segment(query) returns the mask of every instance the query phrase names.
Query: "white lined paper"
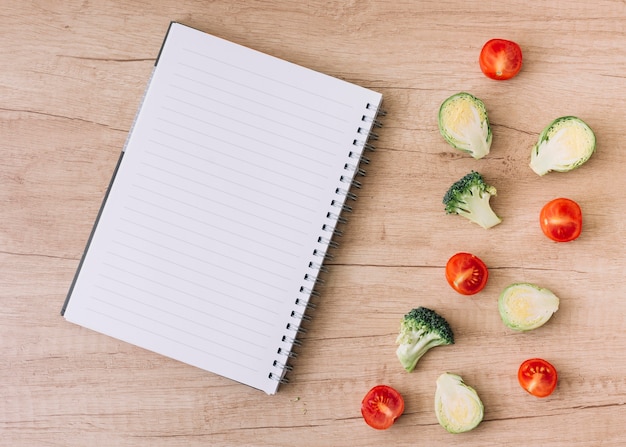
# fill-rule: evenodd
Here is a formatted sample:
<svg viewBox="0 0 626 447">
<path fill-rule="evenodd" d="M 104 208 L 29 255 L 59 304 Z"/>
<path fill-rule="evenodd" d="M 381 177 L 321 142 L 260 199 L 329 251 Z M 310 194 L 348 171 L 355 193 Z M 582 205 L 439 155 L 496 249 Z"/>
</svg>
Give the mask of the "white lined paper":
<svg viewBox="0 0 626 447">
<path fill-rule="evenodd" d="M 344 167 L 357 161 L 362 147 L 352 145 L 372 124 L 362 121 L 363 115 L 373 116 L 382 99 L 380 94 L 200 32 L 173 22 L 123 152 L 122 158 L 63 311 L 67 320 L 271 393 L 276 392 L 283 371 L 276 365 L 286 363 L 295 335 L 286 328 L 300 325 L 291 314 L 308 301 L 318 265 L 326 248 L 319 237 L 330 238 L 336 222 L 327 216 L 341 208 L 345 197 L 335 191 L 347 188 L 355 172 Z"/>
</svg>

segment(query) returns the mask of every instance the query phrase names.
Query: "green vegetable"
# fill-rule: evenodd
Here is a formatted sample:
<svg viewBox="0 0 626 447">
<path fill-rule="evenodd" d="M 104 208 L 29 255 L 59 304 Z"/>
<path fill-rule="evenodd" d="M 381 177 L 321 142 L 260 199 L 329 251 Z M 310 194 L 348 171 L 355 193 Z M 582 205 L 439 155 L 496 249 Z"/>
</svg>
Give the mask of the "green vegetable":
<svg viewBox="0 0 626 447">
<path fill-rule="evenodd" d="M 395 343 L 399 344 L 396 354 L 405 370 L 409 372 L 413 371 L 419 359 L 430 349 L 436 346 L 454 344 L 454 338 L 453 333 L 447 321 L 433 310 L 423 307 L 413 308 L 409 313 L 404 315 L 400 325 L 400 331 Z"/>
<path fill-rule="evenodd" d="M 492 134 L 485 105 L 482 101 L 469 93 L 461 92 L 450 97 L 444 101 L 440 107 L 438 121 L 440 133 L 449 144 L 455 148 L 470 154 L 476 159 L 480 159 L 489 153 L 492 141 Z"/>
<path fill-rule="evenodd" d="M 542 131 L 537 142 L 533 147 L 531 154 L 530 166 L 533 171 L 541 176 L 551 171 L 565 172 L 575 169 L 587 161 L 595 151 L 596 145 L 596 138 L 590 127 L 579 118 L 572 116 L 566 116 L 555 119 Z"/>
<path fill-rule="evenodd" d="M 551 291 L 533 284 L 525 283 L 516 283 L 510 285 L 503 290 L 499 297 L 498 306 L 500 315 L 505 325 L 513 330 L 524 331 L 535 329 L 545 324 L 558 309 L 559 305 L 559 298 Z"/>
<path fill-rule="evenodd" d="M 501 223 L 501 218 L 495 214 L 490 205 L 490 200 L 491 196 L 495 196 L 497 192 L 495 187 L 486 184 L 481 174 L 477 172 L 472 171 L 453 184 L 444 195 L 443 202 L 445 206 L 445 210 L 447 214 L 457 214 L 463 216 L 486 229 Z"/>
<path fill-rule="evenodd" d="M 435 394 L 435 410 L 437 418 L 441 426 L 451 433 L 460 433 L 470 431 L 480 424 L 483 419 L 484 411 L 484 406 L 476 391 L 471 387 L 465 384 L 460 376 L 450 373 L 443 373 L 438 378 L 436 382 L 437 387 Z"/>
</svg>

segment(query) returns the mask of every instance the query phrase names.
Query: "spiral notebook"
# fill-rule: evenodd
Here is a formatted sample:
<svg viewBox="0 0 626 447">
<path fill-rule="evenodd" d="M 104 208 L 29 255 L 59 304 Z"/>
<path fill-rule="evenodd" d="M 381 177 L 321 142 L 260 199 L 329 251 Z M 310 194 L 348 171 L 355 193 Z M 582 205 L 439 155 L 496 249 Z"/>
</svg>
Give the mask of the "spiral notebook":
<svg viewBox="0 0 626 447">
<path fill-rule="evenodd" d="M 139 109 L 61 313 L 68 321 L 273 394 L 286 380 L 303 325 L 325 259 L 354 190 L 379 112 L 381 94 L 224 40 L 173 21 L 168 30 Z"/>
</svg>

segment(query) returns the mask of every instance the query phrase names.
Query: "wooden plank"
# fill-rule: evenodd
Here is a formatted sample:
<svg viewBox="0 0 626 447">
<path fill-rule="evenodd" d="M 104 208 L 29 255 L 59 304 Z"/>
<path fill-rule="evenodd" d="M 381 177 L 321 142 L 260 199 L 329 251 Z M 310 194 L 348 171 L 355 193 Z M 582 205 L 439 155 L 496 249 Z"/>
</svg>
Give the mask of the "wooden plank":
<svg viewBox="0 0 626 447">
<path fill-rule="evenodd" d="M 621 148 L 625 128 L 626 6 L 620 1 L 503 2 L 466 0 L 403 2 L 367 1 L 179 1 L 25 2 L 5 1 L 0 47 L 0 133 L 3 145 L 0 166 L 0 378 L 0 445 L 110 446 L 361 445 L 497 446 L 522 443 L 549 446 L 625 446 L 621 422 L 626 415 L 626 343 L 623 338 L 625 246 L 623 217 L 626 156 Z M 274 397 L 69 324 L 59 313 L 170 19 L 176 20 L 259 50 L 383 92 L 388 115 L 354 208 L 329 272 L 289 383 Z M 581 116 L 597 132 L 598 150 L 588 163 L 574 172 L 537 177 L 528 167 L 530 150 L 542 128 L 555 117 L 570 114 Z M 478 162 L 449 147 L 438 133 L 437 112 L 442 100 L 459 91 L 468 91 L 484 99 L 495 135 L 491 154 Z M 404 372 L 395 356 L 395 339 L 402 314 L 418 305 L 430 306 L 444 314 L 456 332 L 456 344 L 429 351 L 412 374 Z M 480 394 L 485 404 L 485 420 L 475 431 L 454 437 L 438 426 L 433 409 L 434 379 L 443 371 L 459 372 Z M 553 290 L 561 299 L 561 308 L 547 325 L 530 333 L 516 333 L 504 327 L 497 312 L 496 297 L 505 286 L 516 281 L 535 282 Z M 474 168 L 499 190 L 491 204 L 504 222 L 488 231 L 444 213 L 441 200 L 449 184 Z M 584 212 L 583 235 L 568 245 L 550 242 L 539 231 L 538 214 L 542 204 L 559 195 L 578 200 Z M 378 382 L 396 386 L 406 397 L 406 412 L 390 430 L 377 433 L 365 425 L 358 410 L 364 393 Z M 492 37 L 514 38 L 524 49 L 524 66 L 518 77 L 503 83 L 484 78 L 476 63 L 482 44 Z M 444 282 L 444 263 L 456 251 L 470 251 L 481 257 L 491 270 L 486 290 L 472 297 L 459 296 Z M 535 399 L 520 388 L 515 375 L 521 361 L 532 356 L 544 356 L 560 370 L 557 391 L 547 399 Z"/>
</svg>

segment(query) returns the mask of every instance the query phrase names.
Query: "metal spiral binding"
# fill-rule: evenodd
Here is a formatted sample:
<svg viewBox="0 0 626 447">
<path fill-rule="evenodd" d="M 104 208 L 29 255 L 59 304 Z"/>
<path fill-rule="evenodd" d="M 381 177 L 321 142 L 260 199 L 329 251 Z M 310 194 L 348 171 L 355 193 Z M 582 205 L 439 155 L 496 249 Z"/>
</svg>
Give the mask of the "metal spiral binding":
<svg viewBox="0 0 626 447">
<path fill-rule="evenodd" d="M 306 301 L 306 302 L 298 298 L 295 303 L 296 305 L 301 306 L 306 309 L 313 309 L 313 310 L 317 308 L 317 306 L 315 303 L 308 301 Z"/>
<path fill-rule="evenodd" d="M 318 297 L 320 296 L 319 292 L 316 291 L 311 288 L 306 288 L 308 287 L 301 286 L 300 290 L 299 292 L 309 296 Z"/>
<path fill-rule="evenodd" d="M 306 333 L 306 329 L 301 324 L 312 319 L 306 312 L 316 309 L 316 304 L 309 300 L 321 295 L 315 288 L 325 282 L 319 277 L 321 273 L 327 273 L 328 269 L 322 264 L 327 260 L 333 260 L 333 255 L 328 251 L 340 245 L 333 239 L 343 234 L 341 230 L 336 227 L 340 224 L 347 224 L 347 219 L 341 214 L 352 212 L 352 207 L 346 204 L 346 200 L 355 200 L 359 197 L 350 190 L 353 188 L 360 189 L 363 185 L 354 177 L 366 175 L 366 171 L 359 166 L 369 164 L 370 160 L 363 155 L 365 151 L 374 151 L 375 147 L 369 142 L 378 140 L 379 136 L 371 129 L 382 127 L 379 117 L 384 117 L 387 113 L 373 104 L 366 104 L 366 113 L 362 117 L 362 122 L 368 124 L 358 128 L 356 132 L 358 137 L 354 139 L 352 144 L 359 149 L 350 150 L 347 156 L 348 160 L 343 167 L 347 174 L 340 176 L 339 182 L 344 185 L 336 187 L 335 194 L 341 198 L 331 201 L 329 210 L 326 216 L 328 222 L 322 225 L 317 241 L 320 247 L 313 250 L 311 256 L 317 258 L 309 261 L 308 266 L 311 272 L 305 273 L 302 284 L 299 290 L 300 296 L 295 297 L 294 308 L 289 316 L 294 320 L 288 322 L 285 328 L 286 332 L 281 341 L 286 346 L 280 346 L 277 350 L 277 354 L 280 358 L 273 361 L 272 365 L 276 372 L 269 372 L 269 378 L 282 384 L 290 382 L 285 374 L 293 370 L 288 360 L 296 358 L 297 354 L 292 348 L 301 346 L 301 342 L 296 336 Z"/>
<path fill-rule="evenodd" d="M 328 212 L 326 216 L 327 219 L 334 221 L 338 223 L 347 223 L 347 219 L 343 217 L 341 217 L 341 215 L 337 213 Z M 321 228 L 324 229 L 324 227 Z"/>
<path fill-rule="evenodd" d="M 290 323 L 289 322 L 286 326 L 286 329 L 289 330 L 293 330 L 300 334 L 302 334 L 307 333 L 307 329 L 303 327 L 295 327 Z M 295 353 L 292 352 L 293 356 L 295 356 Z"/>
<path fill-rule="evenodd" d="M 336 194 L 345 196 L 351 200 L 355 200 L 354 201 L 358 199 L 358 196 L 347 189 L 341 188 L 336 188 L 335 193 Z"/>
<path fill-rule="evenodd" d="M 323 273 L 327 273 L 328 271 L 327 267 L 323 266 L 323 264 L 314 262 L 310 261 L 312 262 L 309 262 L 309 268 L 315 269 Z"/>
<path fill-rule="evenodd" d="M 364 164 L 368 164 L 370 163 L 370 159 L 366 157 L 365 157 L 361 154 L 351 151 L 350 151 L 348 156 L 350 158 L 359 160 L 359 163 Z M 353 144 L 354 146 L 354 141 Z"/>
</svg>

